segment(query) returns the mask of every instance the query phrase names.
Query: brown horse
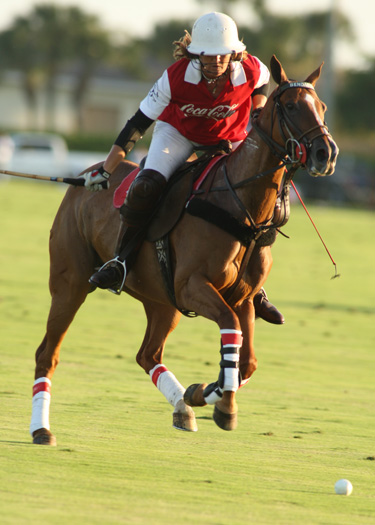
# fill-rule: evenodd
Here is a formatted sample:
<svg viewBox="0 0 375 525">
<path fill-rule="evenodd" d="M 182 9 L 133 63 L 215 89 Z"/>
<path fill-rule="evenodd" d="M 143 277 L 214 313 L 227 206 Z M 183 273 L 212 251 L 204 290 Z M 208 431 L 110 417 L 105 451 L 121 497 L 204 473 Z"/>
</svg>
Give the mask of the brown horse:
<svg viewBox="0 0 375 525">
<path fill-rule="evenodd" d="M 155 242 L 144 241 L 126 279 L 124 290 L 144 304 L 148 325 L 136 360 L 174 407 L 173 424 L 176 428 L 193 431 L 197 430 L 193 407 L 214 404 L 214 420 L 222 429 L 229 430 L 236 428 L 237 408 L 235 394 L 237 389 L 248 381 L 257 366 L 253 343 L 255 316 L 253 298 L 264 284 L 272 265 L 269 242 L 262 242 L 263 235 L 274 231 L 278 223 L 274 214 L 276 200 L 283 186 L 288 166 L 305 168 L 312 176 L 331 175 L 334 171 L 338 150 L 324 122 L 325 107 L 313 89 L 321 73 L 321 66 L 302 82 L 289 81 L 277 57 L 271 57 L 271 71 L 276 87 L 244 143 L 235 151 L 217 163 L 214 177 L 203 183 L 203 193 L 194 197 L 198 203 L 189 214 L 188 207 L 169 234 L 174 291 L 174 301 L 167 291 L 160 269 Z M 62 341 L 75 315 L 90 291 L 89 277 L 99 265 L 113 257 L 120 221 L 119 212 L 112 206 L 113 193 L 122 181 L 137 165 L 125 160 L 112 176 L 110 190 L 92 193 L 82 188 L 69 188 L 58 211 L 50 235 L 50 289 L 52 300 L 45 336 L 36 353 L 36 362 L 32 420 L 30 430 L 35 444 L 56 444 L 49 428 L 50 381 L 58 363 Z M 178 323 L 183 310 L 194 312 L 218 324 L 221 336 L 220 378 L 212 384 L 193 384 L 185 391 L 173 374 L 162 365 L 165 342 Z M 196 210 L 208 205 L 208 216 L 222 214 L 221 223 L 235 222 L 241 231 L 246 230 L 248 242 L 200 216 Z"/>
</svg>

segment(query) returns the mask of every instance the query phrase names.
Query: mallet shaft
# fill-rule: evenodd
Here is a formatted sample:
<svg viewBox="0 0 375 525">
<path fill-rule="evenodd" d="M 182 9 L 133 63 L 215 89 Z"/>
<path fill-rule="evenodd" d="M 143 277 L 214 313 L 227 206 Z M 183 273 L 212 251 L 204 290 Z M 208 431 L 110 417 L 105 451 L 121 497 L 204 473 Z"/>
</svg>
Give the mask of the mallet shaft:
<svg viewBox="0 0 375 525">
<path fill-rule="evenodd" d="M 12 176 L 35 179 L 37 180 L 41 180 L 53 182 L 57 182 L 69 184 L 76 186 L 84 186 L 85 182 L 84 179 L 75 178 L 55 177 L 51 177 L 33 174 L 16 172 L 7 170 L 0 170 L 0 173 Z"/>
</svg>

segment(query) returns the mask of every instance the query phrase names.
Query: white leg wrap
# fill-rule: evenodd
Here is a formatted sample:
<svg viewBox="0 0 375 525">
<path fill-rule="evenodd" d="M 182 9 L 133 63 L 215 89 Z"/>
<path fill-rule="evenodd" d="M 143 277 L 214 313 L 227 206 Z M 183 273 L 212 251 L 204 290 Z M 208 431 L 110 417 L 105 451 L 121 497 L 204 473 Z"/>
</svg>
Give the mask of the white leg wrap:
<svg viewBox="0 0 375 525">
<path fill-rule="evenodd" d="M 156 365 L 149 373 L 151 379 L 155 385 L 159 390 L 165 397 L 170 404 L 175 407 L 178 401 L 182 400 L 185 390 L 173 374 L 163 365 Z"/>
<path fill-rule="evenodd" d="M 207 404 L 214 404 L 222 399 L 223 391 L 218 385 L 217 381 L 216 383 L 209 384 L 204 391 L 204 398 Z"/>
<path fill-rule="evenodd" d="M 224 370 L 224 383 L 222 389 L 224 391 L 231 391 L 236 392 L 239 387 L 239 373 L 238 368 L 229 368 L 225 367 Z M 236 363 L 237 365 L 239 362 L 239 354 L 225 354 L 223 351 L 223 360 Z"/>
<path fill-rule="evenodd" d="M 32 404 L 32 415 L 30 427 L 30 434 L 41 428 L 50 429 L 49 418 L 49 411 L 51 396 L 50 392 L 51 386 L 51 381 L 47 378 L 39 378 L 34 382 Z"/>
</svg>

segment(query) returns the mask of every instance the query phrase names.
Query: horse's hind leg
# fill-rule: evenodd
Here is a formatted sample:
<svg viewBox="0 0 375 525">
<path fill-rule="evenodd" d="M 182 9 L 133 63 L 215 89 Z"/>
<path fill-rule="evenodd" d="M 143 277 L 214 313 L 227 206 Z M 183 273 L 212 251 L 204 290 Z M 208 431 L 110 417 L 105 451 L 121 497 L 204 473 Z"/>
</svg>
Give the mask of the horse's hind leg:
<svg viewBox="0 0 375 525">
<path fill-rule="evenodd" d="M 174 408 L 173 417 L 173 426 L 177 429 L 189 431 L 197 431 L 197 426 L 194 412 L 191 407 L 186 405 L 183 398 L 185 390 L 174 375 L 162 363 L 164 348 L 167 337 L 174 329 L 178 324 L 181 314 L 174 307 L 170 306 L 143 300 L 143 303 L 147 318 L 147 327 L 144 339 L 141 347 L 137 355 L 137 362 L 145 371 L 150 377 L 154 384 Z"/>
</svg>

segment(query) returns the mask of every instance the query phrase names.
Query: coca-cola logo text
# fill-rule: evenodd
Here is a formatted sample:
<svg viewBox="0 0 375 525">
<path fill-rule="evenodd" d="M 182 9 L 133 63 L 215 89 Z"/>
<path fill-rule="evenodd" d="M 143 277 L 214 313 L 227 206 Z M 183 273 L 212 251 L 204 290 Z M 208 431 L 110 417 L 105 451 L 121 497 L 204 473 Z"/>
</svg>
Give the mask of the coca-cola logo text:
<svg viewBox="0 0 375 525">
<path fill-rule="evenodd" d="M 193 104 L 186 104 L 180 108 L 184 115 L 188 117 L 192 116 L 197 117 L 211 118 L 218 121 L 229 117 L 234 114 L 239 104 L 233 104 L 232 106 L 224 105 L 215 106 L 214 108 L 201 108 L 197 107 Z"/>
</svg>

